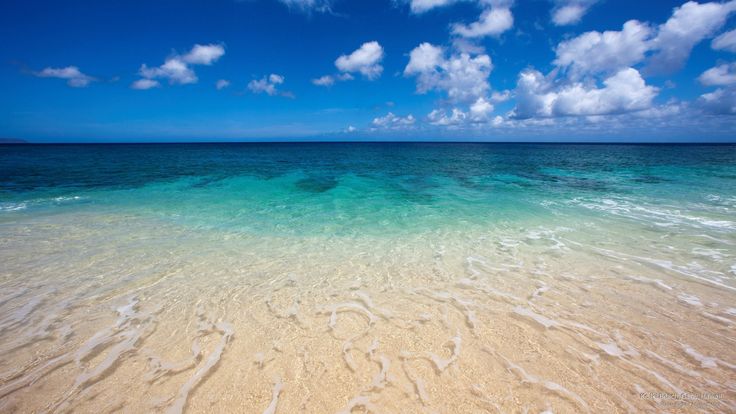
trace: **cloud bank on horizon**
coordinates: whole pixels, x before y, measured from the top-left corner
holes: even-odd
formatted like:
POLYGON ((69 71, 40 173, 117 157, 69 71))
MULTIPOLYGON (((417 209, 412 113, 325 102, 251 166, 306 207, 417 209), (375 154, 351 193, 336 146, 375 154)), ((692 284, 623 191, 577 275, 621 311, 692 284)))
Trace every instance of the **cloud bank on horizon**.
MULTIPOLYGON (((284 25, 255 24, 243 34, 234 29, 196 28, 198 40, 183 44, 178 38, 192 39, 192 35, 146 27, 146 38, 155 40, 137 57, 133 41, 120 67, 93 63, 105 57, 67 43, 61 50, 41 52, 27 56, 2 56, 39 63, 33 70, 1 73, 4 84, 20 76, 23 86, 33 78, 57 78, 77 93, 79 112, 109 98, 124 97, 126 101, 110 108, 116 115, 100 114, 101 120, 85 118, 86 124, 119 126, 129 120, 136 128, 122 133, 134 138, 168 133, 190 138, 205 135, 228 137, 383 137, 500 138, 504 140, 535 135, 605 137, 687 132, 691 138, 716 136, 730 140, 736 139, 736 0, 700 2, 692 1, 648 2, 637 15, 622 3, 593 0, 549 0, 541 3, 522 0, 385 0, 356 5, 346 0, 234 0, 227 10, 284 25), (149 107, 144 120, 126 118, 119 114, 139 110, 148 99, 180 108, 159 114, 149 107), (219 112, 196 111, 201 104, 219 108, 219 112), (174 116, 178 113, 198 119, 190 123, 174 116), (180 103, 167 96, 189 94, 180 103), (204 75, 209 86, 196 87, 204 75), (105 94, 83 92, 105 88, 105 94), (63 50, 77 58, 65 58, 63 50), (271 101, 278 96, 293 99, 271 101), (125 71, 136 64, 137 71, 125 71)), ((51 94, 23 92, 21 85, 14 88, 31 111, 66 93, 58 88, 51 94)), ((59 128, 81 136, 94 133, 112 135, 115 130, 74 124, 75 114, 59 128)), ((21 120, 12 121, 10 130, 1 133, 45 136, 21 120)), ((3 98, 8 108, 17 104, 12 94, 3 98)), ((50 80, 28 88, 54 87, 50 80)), ((11 6, 6 16, 22 13, 11 6)), ((106 31, 100 26, 93 35, 106 31)))

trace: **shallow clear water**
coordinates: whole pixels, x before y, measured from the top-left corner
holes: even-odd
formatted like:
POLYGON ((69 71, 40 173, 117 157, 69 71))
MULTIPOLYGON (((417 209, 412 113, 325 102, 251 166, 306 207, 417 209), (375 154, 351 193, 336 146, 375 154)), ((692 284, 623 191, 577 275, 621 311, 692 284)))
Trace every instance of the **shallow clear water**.
POLYGON ((685 411, 735 411, 736 335, 736 146, 654 145, 357 144, 261 144, 0 146, 0 389, 0 411, 222 411, 263 412, 273 403, 277 412, 333 412, 352 409, 379 412, 543 412, 665 410, 678 401, 642 396, 651 392, 722 393, 721 397, 675 407, 685 411))

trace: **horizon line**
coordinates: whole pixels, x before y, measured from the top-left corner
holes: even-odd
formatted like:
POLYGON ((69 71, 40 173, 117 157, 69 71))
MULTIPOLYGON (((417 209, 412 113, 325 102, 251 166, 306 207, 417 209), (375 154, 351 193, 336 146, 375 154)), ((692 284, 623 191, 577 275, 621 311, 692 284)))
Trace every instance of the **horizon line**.
POLYGON ((0 145, 4 146, 45 145, 173 145, 192 144, 196 145, 213 144, 551 144, 570 145, 574 144, 581 145, 702 145, 736 145, 736 139, 724 141, 648 141, 644 140, 638 141, 529 141, 483 141, 477 140, 473 141, 459 140, 240 140, 218 141, 86 141, 35 141, 16 139, 5 141, 0 138, 0 145))

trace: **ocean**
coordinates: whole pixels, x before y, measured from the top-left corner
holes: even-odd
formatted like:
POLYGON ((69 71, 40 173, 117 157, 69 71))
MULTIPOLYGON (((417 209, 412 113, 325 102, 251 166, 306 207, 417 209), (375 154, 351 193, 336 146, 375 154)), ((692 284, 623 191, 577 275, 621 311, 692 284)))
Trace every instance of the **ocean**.
POLYGON ((7 412, 450 412, 625 412, 669 410, 735 412, 736 335, 736 145, 492 144, 468 143, 230 143, 216 144, 0 145, 0 411, 7 412))

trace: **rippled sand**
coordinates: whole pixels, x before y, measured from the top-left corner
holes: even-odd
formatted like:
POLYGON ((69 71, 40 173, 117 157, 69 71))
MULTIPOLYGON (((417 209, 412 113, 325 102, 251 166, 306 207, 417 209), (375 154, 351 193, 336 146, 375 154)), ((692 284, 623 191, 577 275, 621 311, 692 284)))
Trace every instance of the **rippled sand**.
POLYGON ((134 215, 67 213, 1 224, 0 233, 0 412, 184 412, 311 413, 642 412, 736 412, 736 287, 733 283, 735 233, 722 231, 719 235, 645 234, 623 227, 606 229, 579 222, 578 227, 502 224, 476 232, 454 230, 365 237, 252 236, 224 231, 198 230, 134 215), (656 393, 688 393, 688 398, 673 399, 656 393))

